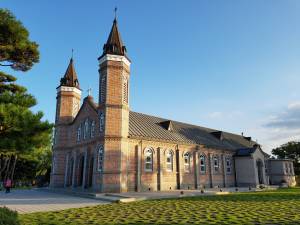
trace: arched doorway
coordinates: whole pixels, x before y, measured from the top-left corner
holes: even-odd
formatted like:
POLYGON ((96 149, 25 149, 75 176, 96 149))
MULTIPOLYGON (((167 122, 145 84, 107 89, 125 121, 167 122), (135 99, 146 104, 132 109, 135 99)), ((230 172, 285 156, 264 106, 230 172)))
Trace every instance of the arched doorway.
POLYGON ((262 160, 258 159, 256 162, 257 166, 258 179, 259 183, 260 184, 264 184, 263 173, 263 164, 262 160))
POLYGON ((93 181, 93 173, 94 161, 94 157, 91 157, 90 160, 89 165, 88 180, 88 187, 92 187, 93 181))
POLYGON ((84 165, 84 156, 82 156, 80 157, 79 166, 79 179, 78 186, 82 186, 83 180, 84 165))
POLYGON ((72 186, 73 184, 73 171, 74 163, 74 159, 72 158, 69 163, 68 176, 67 186, 72 186))

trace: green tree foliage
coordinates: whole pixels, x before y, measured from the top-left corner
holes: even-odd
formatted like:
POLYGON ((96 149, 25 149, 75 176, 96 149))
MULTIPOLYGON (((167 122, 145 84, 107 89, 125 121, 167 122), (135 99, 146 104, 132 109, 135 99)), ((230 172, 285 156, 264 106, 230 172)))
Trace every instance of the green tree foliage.
MULTIPOLYGON (((17 158, 20 157, 20 162, 24 162, 31 155, 31 160, 35 160, 38 156, 33 157, 32 152, 49 148, 51 141, 52 125, 47 121, 42 121, 43 113, 41 112, 34 113, 29 109, 37 104, 36 99, 28 93, 26 88, 15 83, 17 79, 13 76, 0 70, 0 180, 13 176, 17 158)), ((33 65, 39 61, 39 53, 37 44, 29 40, 29 33, 19 20, 17 20, 10 11, 4 9, 0 9, 0 66, 4 68, 9 68, 15 71, 28 71, 33 65)), ((20 168, 22 164, 17 167, 20 168)))
POLYGON ((300 142, 297 142, 293 141, 282 145, 279 147, 272 150, 272 154, 276 156, 281 159, 287 158, 292 159, 294 160, 295 172, 298 175, 300 175, 300 142))
POLYGON ((30 69, 33 65, 39 61, 39 56, 38 47, 37 43, 33 42, 29 40, 29 33, 19 20, 18 21, 10 11, 4 9, 0 9, 0 61, 2 66, 8 66, 16 70, 26 71, 30 69))

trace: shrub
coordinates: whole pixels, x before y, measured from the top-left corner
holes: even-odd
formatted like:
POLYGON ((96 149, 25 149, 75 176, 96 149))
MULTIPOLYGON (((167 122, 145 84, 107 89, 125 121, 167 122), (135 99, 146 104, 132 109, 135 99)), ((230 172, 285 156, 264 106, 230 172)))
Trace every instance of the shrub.
POLYGON ((18 225, 20 224, 18 219, 18 215, 16 211, 13 211, 5 207, 0 207, 0 225, 18 225))

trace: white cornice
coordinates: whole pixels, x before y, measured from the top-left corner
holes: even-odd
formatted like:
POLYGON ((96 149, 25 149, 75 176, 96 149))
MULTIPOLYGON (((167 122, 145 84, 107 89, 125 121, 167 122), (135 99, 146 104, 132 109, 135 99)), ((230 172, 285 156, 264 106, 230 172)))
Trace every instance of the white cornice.
POLYGON ((99 64, 101 64, 106 61, 110 60, 111 61, 117 61, 125 63, 128 66, 130 66, 131 62, 124 56, 116 55, 107 54, 105 55, 99 59, 99 64))
POLYGON ((81 95, 81 90, 75 87, 61 86, 58 88, 57 87, 57 91, 58 93, 62 91, 69 92, 74 92, 80 95, 81 95))

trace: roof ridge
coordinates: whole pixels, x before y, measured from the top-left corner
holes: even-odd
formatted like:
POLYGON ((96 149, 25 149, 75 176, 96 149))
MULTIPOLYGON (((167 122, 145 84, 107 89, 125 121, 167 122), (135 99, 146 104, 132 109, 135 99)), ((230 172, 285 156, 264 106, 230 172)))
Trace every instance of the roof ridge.
MULTIPOLYGON (((175 121, 177 120, 168 119, 160 117, 154 116, 147 114, 133 111, 129 111, 131 112, 147 116, 151 117, 165 121, 172 121, 173 123, 180 124, 196 127, 197 128, 211 130, 207 133, 214 132, 223 132, 223 134, 225 134, 234 135, 238 137, 243 137, 243 138, 245 137, 239 134, 229 132, 206 127, 198 125, 186 123, 187 122, 175 121)), ((251 141, 254 143, 257 143, 253 141, 251 141)))

